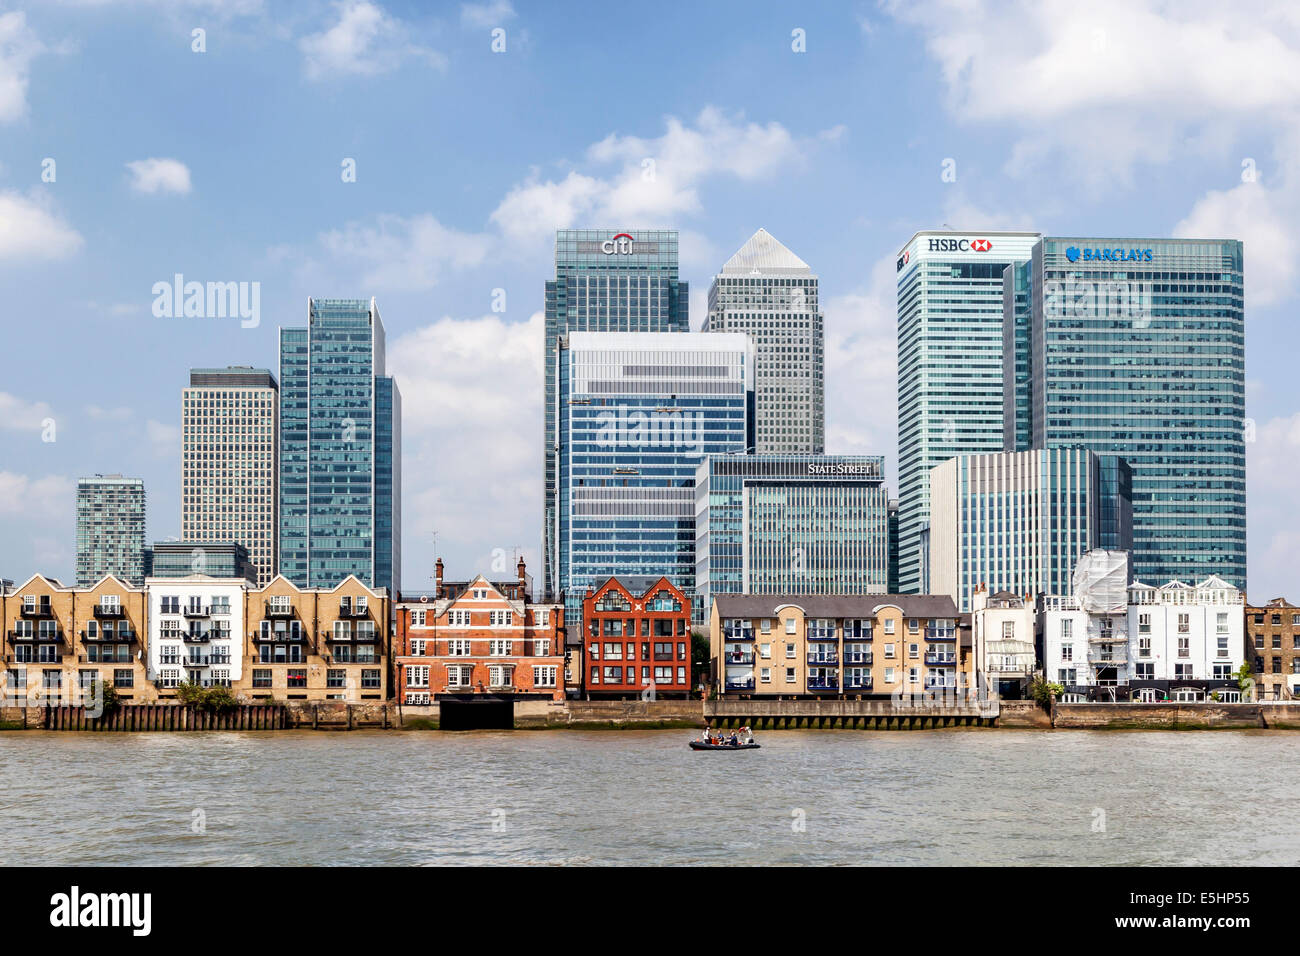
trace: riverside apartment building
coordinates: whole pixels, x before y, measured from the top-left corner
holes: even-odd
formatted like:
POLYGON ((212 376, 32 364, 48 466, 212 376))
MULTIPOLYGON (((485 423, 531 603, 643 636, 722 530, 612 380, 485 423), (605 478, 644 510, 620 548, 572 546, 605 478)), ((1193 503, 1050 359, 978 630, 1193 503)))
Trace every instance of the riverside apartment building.
POLYGON ((583 603, 583 631, 585 642, 578 648, 583 657, 584 690, 588 697, 689 696, 691 675, 691 600, 665 577, 647 578, 628 577, 610 577, 593 591, 589 589, 583 603))
POLYGON ((520 559, 515 580, 491 581, 481 575, 465 582, 445 582, 443 560, 436 560, 435 593, 399 603, 396 610, 397 629, 395 635, 396 691, 398 700, 405 705, 425 705, 441 701, 492 697, 501 700, 563 700, 565 695, 564 605, 531 602, 531 581, 520 559))
POLYGON ((709 623, 715 686, 724 696, 804 698, 884 698, 917 694, 973 696, 978 689, 969 615, 960 614, 948 595, 717 595, 709 623))

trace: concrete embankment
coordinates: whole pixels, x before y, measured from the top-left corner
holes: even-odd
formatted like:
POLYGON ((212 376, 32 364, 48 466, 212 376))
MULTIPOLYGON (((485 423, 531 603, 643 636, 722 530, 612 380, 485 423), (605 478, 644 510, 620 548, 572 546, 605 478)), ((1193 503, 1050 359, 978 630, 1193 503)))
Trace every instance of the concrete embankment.
POLYGON ((1053 709, 1052 724, 1056 729, 1185 729, 1300 729, 1300 704, 1268 703, 1169 702, 1165 703, 1057 703, 1053 709))

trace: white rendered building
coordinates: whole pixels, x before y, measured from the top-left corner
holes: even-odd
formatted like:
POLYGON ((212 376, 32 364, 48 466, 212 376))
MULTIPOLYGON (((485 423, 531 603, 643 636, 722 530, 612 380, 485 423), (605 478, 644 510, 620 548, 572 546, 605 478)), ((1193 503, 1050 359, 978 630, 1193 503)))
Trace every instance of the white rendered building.
POLYGON ((182 577, 149 578, 146 583, 148 598, 149 655, 147 675, 162 691, 189 681, 205 686, 228 686, 241 679, 243 665, 245 602, 250 583, 243 578, 217 577, 198 573, 182 577))

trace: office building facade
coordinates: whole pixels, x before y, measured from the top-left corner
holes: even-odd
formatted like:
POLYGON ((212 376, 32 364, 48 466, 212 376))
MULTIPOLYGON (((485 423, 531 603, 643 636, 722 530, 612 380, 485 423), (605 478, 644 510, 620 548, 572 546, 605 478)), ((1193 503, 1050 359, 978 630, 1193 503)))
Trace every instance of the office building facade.
MULTIPOLYGON (((929 577, 937 593, 950 595, 963 612, 972 609, 972 596, 982 584, 988 592, 1007 591, 1032 598, 1041 593, 1069 593, 1071 576, 1081 555, 1100 546, 1103 514, 1118 515, 1117 524, 1122 528, 1133 504, 1125 499, 1103 502, 1102 456, 1082 448, 1057 448, 1024 452, 957 456, 935 467, 931 472, 930 504, 931 520, 929 577)), ((1127 468, 1121 460, 1112 466, 1120 474, 1127 468)), ((1126 550, 1128 542, 1121 542, 1117 549, 1126 550)))
POLYGON ((235 542, 245 546, 255 567, 259 584, 267 584, 276 573, 278 556, 279 414, 278 384, 270 370, 231 366, 224 369, 191 369, 189 386, 182 393, 181 537, 190 542, 235 542))
POLYGON ((373 299, 310 299, 307 327, 280 329, 280 407, 279 572, 298 587, 332 587, 352 574, 366 586, 395 592, 400 585, 401 401, 397 385, 385 372, 385 330, 373 299))
POLYGON ((765 230, 760 228, 724 265, 713 281, 708 294, 708 312, 702 331, 743 332, 752 336, 756 346, 756 401, 755 448, 756 453, 823 454, 825 441, 823 316, 819 306, 818 279, 809 266, 765 230))
POLYGON ((1215 573, 1244 590, 1246 579, 1243 254, 1240 241, 1231 240, 1048 237, 1035 244, 1027 260, 1004 277, 1004 303, 1012 302, 1008 333, 1019 341, 1005 353, 1008 410, 1017 416, 1005 429, 1008 448, 1078 446, 1125 458, 1132 470, 1133 560, 1136 576, 1149 580, 1200 580, 1215 573))
POLYGON ((697 623, 706 622, 711 601, 721 594, 883 594, 889 587, 889 498, 883 483, 883 457, 761 454, 757 455, 711 455, 699 463, 695 491, 697 623))
POLYGON ((90 587, 110 573, 127 584, 138 586, 144 583, 146 559, 146 496, 143 480, 112 474, 78 479, 76 498, 76 574, 78 587, 90 587))
POLYGON ((1003 273, 1010 264, 1027 259, 1040 234, 1012 232, 971 233, 918 232, 901 248, 896 262, 898 338, 899 586, 904 593, 925 593, 936 589, 926 580, 925 535, 929 525, 929 475, 932 468, 958 454, 977 454, 1003 451, 1003 273))
POLYGON ((571 620, 581 620, 584 593, 611 576, 663 576, 692 598, 695 578, 695 481, 699 463, 709 454, 740 453, 752 446, 754 350, 750 337, 737 333, 613 333, 573 332, 557 341, 558 502, 554 533, 558 548, 556 593, 563 591, 571 620))
POLYGON ((544 444, 543 587, 551 594, 558 593, 558 542, 555 537, 558 489, 557 342, 570 332, 689 332, 688 284, 678 279, 678 234, 671 230, 620 230, 575 229, 557 231, 555 258, 555 279, 545 282, 544 389, 544 444))

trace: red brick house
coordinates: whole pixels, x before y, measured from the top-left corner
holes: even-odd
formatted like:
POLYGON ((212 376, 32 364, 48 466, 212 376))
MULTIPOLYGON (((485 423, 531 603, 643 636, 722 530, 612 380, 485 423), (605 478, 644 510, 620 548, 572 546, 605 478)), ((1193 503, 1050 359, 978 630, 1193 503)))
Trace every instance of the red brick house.
POLYGON ((434 594, 402 600, 397 605, 394 644, 397 700, 412 705, 432 703, 441 699, 489 696, 513 700, 564 700, 564 605, 532 603, 524 561, 517 563, 518 577, 513 580, 492 582, 481 576, 465 582, 443 582, 443 560, 437 559, 434 594))
POLYGON ((656 578, 623 576, 609 578, 595 590, 588 590, 583 603, 583 691, 588 697, 689 696, 691 675, 691 601, 665 577, 656 578))

